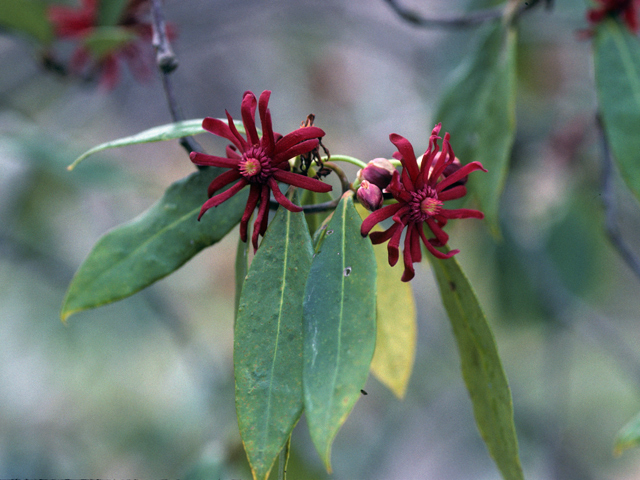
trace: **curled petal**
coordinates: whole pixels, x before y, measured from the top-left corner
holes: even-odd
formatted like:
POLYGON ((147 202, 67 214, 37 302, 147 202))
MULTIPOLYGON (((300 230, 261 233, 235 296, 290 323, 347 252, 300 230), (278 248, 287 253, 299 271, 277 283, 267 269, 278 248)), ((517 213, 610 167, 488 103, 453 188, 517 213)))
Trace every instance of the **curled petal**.
POLYGON ((438 193, 438 200, 447 201, 456 199, 464 197, 468 191, 464 185, 459 185, 438 193))
POLYGON ((228 158, 235 159, 241 159, 241 157, 237 152, 237 150, 235 146, 231 145, 227 145, 225 151, 226 154, 228 158))
POLYGON ((412 232, 410 244, 411 254, 414 263, 419 263, 422 259, 422 253, 420 245, 420 239, 418 231, 420 229, 422 229, 422 222, 414 224, 408 229, 413 231, 412 232))
POLYGON ((236 147, 242 151, 246 148, 246 143, 237 131, 232 119, 227 112, 229 120, 229 125, 220 120, 215 118, 207 117, 203 120, 202 127, 209 132, 226 139, 232 142, 236 147))
POLYGON ((369 236, 371 240, 372 244, 377 245, 385 242, 391 238, 397 229, 401 229, 403 228, 402 224, 394 223, 390 228, 386 230, 381 232, 382 231, 371 232, 369 236))
POLYGON ((394 232, 388 243, 387 249, 388 251, 388 258, 390 266, 394 266, 397 262, 399 257, 399 246, 404 225, 400 224, 395 224, 401 226, 394 231, 394 232))
POLYGON ((277 202, 281 205, 288 210, 292 212, 301 212, 302 208, 292 203, 286 196, 282 194, 276 181, 273 177, 268 179, 268 184, 272 191, 277 202))
POLYGON ((397 203, 385 206, 380 209, 373 212, 366 217, 361 226, 361 235, 366 236, 376 224, 382 221, 395 215, 398 210, 403 206, 401 203, 397 203))
POLYGON ((448 253, 444 253, 439 251, 431 244, 427 238, 422 228, 418 230, 418 232, 424 244, 429 252, 437 258, 442 259, 446 259, 450 258, 459 252, 459 250, 452 250, 448 253))
POLYGON ((275 150, 276 141, 273 130, 271 116, 270 112, 267 106, 269 95, 266 95, 266 99, 262 98, 270 91, 265 91, 261 96, 259 102, 259 110, 263 132, 261 141, 263 147, 268 155, 272 155, 275 150))
POLYGON ((259 235, 263 236, 266 231, 268 220, 269 189, 264 186, 261 190, 260 206, 256 218, 252 235, 252 244, 254 248, 254 253, 258 248, 258 239, 259 235))
POLYGON ((255 95, 248 90, 244 95, 241 106, 241 111, 243 122, 249 143, 253 146, 258 145, 260 141, 257 131, 255 121, 255 113, 257 105, 257 101, 255 95))
POLYGON ((460 180, 466 176, 471 172, 477 170, 481 170, 487 172, 480 162, 474 161, 467 164, 462 167, 456 171, 440 182, 436 186, 436 191, 440 192, 449 186, 455 183, 460 180))
POLYGON ((332 190, 332 186, 319 180, 308 177, 304 175, 278 169, 271 175, 278 181, 316 192, 326 193, 332 190))
POLYGON ((468 209, 442 209, 438 212, 440 217, 441 216, 447 219, 473 218, 482 219, 484 218, 484 214, 478 210, 468 209))
POLYGON ((397 134, 393 133, 389 137, 390 141, 395 145, 401 155, 401 161, 404 169, 408 170, 408 173, 412 180, 418 179, 419 170, 416 158, 411 143, 405 138, 397 134))
POLYGON ((397 171, 393 173, 391 181, 385 190, 391 193, 397 200, 405 202, 409 202, 412 198, 410 192, 405 189, 404 186, 400 180, 400 175, 397 171))
MULTIPOLYGON (((449 237, 447 233, 432 219, 428 218, 426 222, 428 226, 431 230, 435 236, 436 241, 439 245, 437 246, 443 246, 447 244, 449 237)), ((429 242, 432 243, 434 242, 429 242)))
POLYGON ((286 135, 277 141, 275 155, 277 155, 289 149, 295 145, 306 140, 322 138, 326 133, 321 129, 317 127, 301 127, 286 135))
POLYGON ((413 267, 413 262, 415 261, 412 256, 412 250, 411 246, 414 235, 418 239, 418 235, 415 233, 413 228, 408 228, 405 235, 404 249, 403 252, 404 267, 405 267, 401 280, 404 282, 411 280, 415 275, 415 271, 413 267))
POLYGON ((317 139, 310 139, 295 145, 290 148, 275 155, 273 163, 277 165, 298 155, 304 154, 309 152, 313 150, 317 147, 319 143, 317 139))
POLYGON ((206 211, 211 208, 215 207, 219 205, 230 198, 241 190, 248 183, 244 178, 237 182, 237 183, 227 190, 211 198, 204 203, 199 214, 198 221, 206 211))
POLYGON ((225 172, 216 177, 210 184, 208 188, 208 196, 211 197, 215 192, 219 190, 225 186, 242 177, 239 171, 234 169, 225 172))
POLYGON ((262 189, 259 185, 255 184, 250 186, 250 191, 246 206, 240 223, 240 235, 243 242, 247 242, 247 230, 248 222, 260 198, 260 194, 262 189))
POLYGON ((195 164, 203 166, 213 166, 225 168, 236 168, 238 164, 238 159, 231 159, 224 157, 219 157, 211 155, 201 153, 197 152, 191 152, 190 157, 191 161, 195 164))

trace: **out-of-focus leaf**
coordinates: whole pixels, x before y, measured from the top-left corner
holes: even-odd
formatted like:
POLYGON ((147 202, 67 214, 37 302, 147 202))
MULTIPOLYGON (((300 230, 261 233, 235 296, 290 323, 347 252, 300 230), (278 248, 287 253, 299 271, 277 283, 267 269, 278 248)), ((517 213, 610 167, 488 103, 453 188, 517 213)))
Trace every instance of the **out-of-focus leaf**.
POLYGON ((472 401, 476 422, 481 435, 492 457, 505 480, 524 480, 518 452, 518 446, 513 417, 513 409, 511 393, 502 365, 492 331, 470 284, 455 258, 443 260, 433 258, 432 263, 444 305, 449 317, 460 354, 462 374, 472 401))
POLYGON ((638 37, 629 32, 628 28, 611 18, 598 25, 594 45, 594 53, 595 75, 601 115, 607 139, 610 145, 624 181, 636 197, 640 201, 640 44, 638 37))
POLYGON ((112 26, 96 27, 83 41, 88 50, 97 58, 101 58, 109 54, 135 39, 136 35, 131 31, 122 27, 112 26))
POLYGON ((498 213, 499 200, 507 173, 510 154, 515 135, 516 63, 516 30, 512 27, 506 27, 500 23, 488 27, 478 44, 478 48, 454 74, 450 87, 446 92, 437 111, 436 122, 442 122, 443 130, 451 133, 451 144, 456 155, 463 164, 473 161, 480 161, 489 173, 473 175, 467 186, 470 193, 476 197, 494 234, 499 234, 498 213))
POLYGON ((176 270, 201 250, 219 241, 239 222, 243 212, 248 193, 242 191, 221 205, 208 211, 198 223, 197 218, 201 207, 207 198, 207 186, 222 169, 209 168, 195 173, 171 185, 160 200, 137 218, 108 232, 98 241, 75 275, 67 292, 61 312, 62 319, 66 320, 71 314, 119 300, 135 293, 176 270))
POLYGON ((24 33, 33 37, 43 43, 49 43, 53 38, 53 29, 47 17, 47 2, 40 0, 0 0, 0 26, 12 30, 24 33))
POLYGON ((113 26, 118 24, 128 0, 109 0, 99 2, 98 24, 104 26, 113 26))
POLYGON ((637 446, 640 445, 640 412, 628 422, 618 433, 615 438, 614 451, 614 456, 620 456, 624 451, 637 446))
POLYGON ((302 385, 302 344, 303 332, 302 319, 304 290, 313 252, 311 240, 303 213, 294 213, 281 207, 270 225, 252 263, 243 286, 234 335, 234 360, 236 407, 240 432, 255 480, 265 480, 300 416, 303 408, 302 385))
MULTIPOLYGON (((68 166, 68 170, 72 170, 79 163, 89 156, 97 152, 107 149, 131 145, 154 142, 172 140, 194 135, 206 132, 202 127, 203 119, 192 119, 154 127, 134 135, 107 142, 96 146, 87 151, 77 158, 72 164, 68 166)), ((235 122, 236 128, 240 133, 244 133, 244 127, 241 122, 235 122)))
POLYGON ((410 283, 400 281, 401 272, 396 268, 389 266, 387 249, 385 244, 373 246, 377 264, 377 330, 375 351, 371 365, 371 372, 400 399, 404 398, 411 374, 414 361, 417 335, 416 315, 414 299, 410 283))
POLYGON ((311 437, 328 471, 331 471, 330 462, 331 445, 335 436, 360 396, 368 374, 375 346, 376 288, 376 262, 370 240, 360 234, 361 220, 353 205, 352 192, 347 192, 342 198, 328 225, 322 242, 316 250, 306 286, 304 301, 304 360, 303 377, 305 409, 311 437))

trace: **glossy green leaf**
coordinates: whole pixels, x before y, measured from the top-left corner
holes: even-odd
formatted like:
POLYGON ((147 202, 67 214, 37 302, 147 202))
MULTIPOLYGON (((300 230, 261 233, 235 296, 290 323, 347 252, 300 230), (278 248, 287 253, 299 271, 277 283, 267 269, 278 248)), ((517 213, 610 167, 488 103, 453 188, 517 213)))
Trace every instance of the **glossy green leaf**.
POLYGON ((498 218, 499 200, 507 174, 510 155, 515 135, 516 65, 516 32, 514 28, 506 28, 501 22, 488 27, 479 41, 477 50, 454 73, 450 88, 445 92, 435 118, 435 123, 442 122, 442 133, 451 132, 451 144, 456 155, 463 164, 473 161, 480 161, 489 173, 473 173, 467 185, 470 195, 476 197, 495 235, 499 233, 498 218))
POLYGON ((614 451, 614 456, 620 456, 624 451, 637 446, 640 445, 640 412, 628 422, 618 433, 615 438, 614 451))
POLYGON ((443 260, 433 258, 432 263, 444 305, 449 317, 460 355, 462 374, 472 401, 476 422, 481 435, 492 457, 505 480, 524 480, 519 457, 518 446, 513 417, 513 409, 511 393, 502 365, 492 331, 470 284, 455 258, 443 260))
POLYGON ((130 42, 136 38, 136 34, 130 30, 122 27, 113 26, 107 27, 96 27, 83 41, 88 50, 97 58, 101 58, 113 52, 130 42))
MULTIPOLYGON (((202 119, 192 119, 155 127, 131 136, 118 139, 95 146, 78 157, 72 164, 67 167, 69 171, 74 168, 83 160, 93 154, 107 149, 145 143, 173 140, 206 132, 202 127, 202 119)), ((240 133, 244 133, 244 127, 241 122, 235 122, 236 127, 240 133)))
POLYGON ((611 19, 603 22, 598 26, 594 44, 594 53, 595 75, 601 116, 605 131, 622 177, 637 199, 640 201, 640 40, 623 25, 611 19))
POLYGON ((234 336, 234 368, 236 387, 236 408, 241 436, 255 480, 266 479, 276 459, 286 443, 302 412, 302 322, 304 286, 310 268, 313 251, 310 237, 303 213, 295 213, 283 208, 279 208, 252 262, 242 290, 234 336))
POLYGON ((41 42, 46 43, 50 42, 53 38, 53 30, 47 16, 47 2, 40 0, 0 0, 0 26, 8 29, 27 34, 41 42))
POLYGON ((98 21, 99 25, 106 26, 110 26, 117 25, 122 17, 123 12, 128 0, 109 0, 99 2, 98 21))
POLYGON ((223 170, 210 168, 195 173, 171 185, 160 200, 137 218, 106 233, 95 245, 75 275, 67 292, 61 312, 62 319, 66 320, 71 314, 119 300, 135 293, 176 270, 201 250, 219 241, 240 221, 247 198, 248 190, 239 193, 223 204, 207 212, 198 223, 197 218, 202 205, 207 200, 207 188, 212 179, 223 170))
POLYGON ((353 204, 352 193, 348 191, 342 198, 327 226, 322 243, 317 248, 306 285, 304 307, 304 360, 303 379, 306 417, 312 439, 326 467, 330 471, 330 456, 333 439, 360 396, 368 374, 375 346, 376 324, 376 262, 370 240, 360 234, 361 220, 353 204))
MULTIPOLYGON (((238 241, 235 264, 235 313, 234 318, 237 318, 237 312, 239 307, 241 294, 244 283, 249 267, 249 255, 250 241, 243 242, 239 235, 238 237, 238 241)), ((248 234, 250 239, 250 232, 248 228, 248 234)))
POLYGON ((400 399, 404 398, 411 374, 414 361, 417 337, 416 310, 413 294, 410 283, 400 281, 402 272, 400 268, 394 268, 389 265, 386 244, 373 245, 376 258, 377 266, 377 330, 375 351, 371 365, 371 372, 400 399))

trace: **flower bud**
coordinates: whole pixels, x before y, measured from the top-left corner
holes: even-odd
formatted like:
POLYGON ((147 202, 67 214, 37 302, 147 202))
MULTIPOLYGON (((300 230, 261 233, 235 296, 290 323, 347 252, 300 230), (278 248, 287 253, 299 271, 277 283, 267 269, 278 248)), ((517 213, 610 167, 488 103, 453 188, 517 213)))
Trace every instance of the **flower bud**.
POLYGON ((358 172, 358 180, 366 181, 376 186, 381 190, 385 189, 391 181, 395 169, 391 162, 384 158, 376 158, 368 163, 366 167, 358 172))
POLYGON ((361 184, 357 191, 357 197, 361 204, 369 211, 374 211, 382 207, 384 199, 381 189, 376 185, 366 180, 362 180, 361 184))
MULTIPOLYGON (((456 157, 453 162, 446 166, 443 172, 443 175, 445 178, 454 173, 462 167, 460 160, 456 157)), ((465 185, 468 179, 468 175, 457 181, 455 185, 465 185)))

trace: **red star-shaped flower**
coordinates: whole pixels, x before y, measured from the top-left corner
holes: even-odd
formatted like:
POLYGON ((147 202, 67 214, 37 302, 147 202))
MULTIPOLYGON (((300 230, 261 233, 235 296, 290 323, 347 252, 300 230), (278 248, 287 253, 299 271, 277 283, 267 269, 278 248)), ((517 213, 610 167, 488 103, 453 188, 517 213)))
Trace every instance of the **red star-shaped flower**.
POLYGON ((597 0, 599 6, 588 10, 587 15, 588 21, 593 24, 598 23, 608 16, 621 16, 626 25, 632 32, 637 34, 640 28, 640 24, 638 18, 638 14, 640 10, 640 0, 597 0))
POLYGON ((445 259, 455 255, 460 250, 453 250, 446 254, 434 248, 446 245, 449 237, 442 229, 449 219, 466 218, 485 218, 482 212, 470 209, 446 209, 442 207, 445 201, 457 199, 466 195, 466 186, 456 183, 463 179, 471 172, 477 170, 485 170, 480 162, 475 161, 461 167, 445 177, 445 169, 454 163, 455 157, 449 141, 449 132, 445 135, 441 153, 438 146, 440 123, 433 129, 428 148, 419 166, 410 142, 400 135, 390 134, 390 141, 399 149, 394 155, 403 165, 402 173, 394 172, 392 179, 386 191, 391 193, 397 202, 375 211, 364 220, 361 229, 362 236, 366 236, 376 224, 392 216, 394 224, 384 232, 372 232, 370 237, 373 244, 378 244, 388 241, 389 264, 393 266, 397 263, 402 232, 406 229, 403 254, 405 268, 401 280, 406 282, 412 279, 415 274, 413 263, 421 261, 422 255, 420 244, 420 239, 431 254, 438 258, 445 259), (425 224, 436 237, 428 240, 424 228, 425 224))
POLYGON ((215 178, 209 186, 208 193, 211 198, 203 204, 198 220, 209 209, 219 205, 250 184, 250 191, 246 207, 240 223, 240 234, 243 241, 247 242, 247 230, 248 222, 255 208, 259 205, 252 236, 253 249, 258 249, 258 235, 264 236, 267 227, 270 192, 279 204, 293 212, 299 212, 303 210, 294 204, 281 193, 278 182, 285 183, 316 192, 328 192, 332 190, 331 186, 318 180, 290 171, 289 160, 299 155, 305 154, 315 149, 325 132, 319 128, 310 126, 297 129, 283 137, 274 133, 268 103, 271 91, 263 91, 258 102, 253 92, 245 92, 241 106, 242 121, 246 132, 246 141, 239 133, 230 114, 226 112, 228 123, 212 118, 205 118, 203 122, 204 129, 234 143, 226 148, 227 157, 220 157, 194 152, 189 156, 196 165, 221 167, 231 169, 215 178), (262 138, 258 134, 255 121, 256 107, 258 106, 262 129, 262 138), (214 196, 214 193, 233 182, 237 182, 227 190, 214 196))
MULTIPOLYGON (((114 88, 119 78, 120 61, 125 60, 135 77, 142 81, 150 77, 151 69, 151 50, 147 53, 143 50, 140 39, 150 46, 152 35, 152 29, 151 25, 140 20, 142 10, 148 6, 147 0, 130 0, 123 12, 117 27, 122 29, 124 41, 116 47, 98 55, 88 47, 86 43, 99 29, 100 0, 82 0, 79 9, 62 5, 51 5, 48 10, 48 17, 54 27, 54 31, 59 38, 78 39, 83 43, 76 48, 70 61, 70 67, 72 72, 79 74, 83 72, 91 74, 94 70, 100 73, 100 83, 108 89, 114 88), (126 39, 130 33, 132 40, 126 39)), ((174 29, 169 27, 169 36, 174 36, 174 29)))

